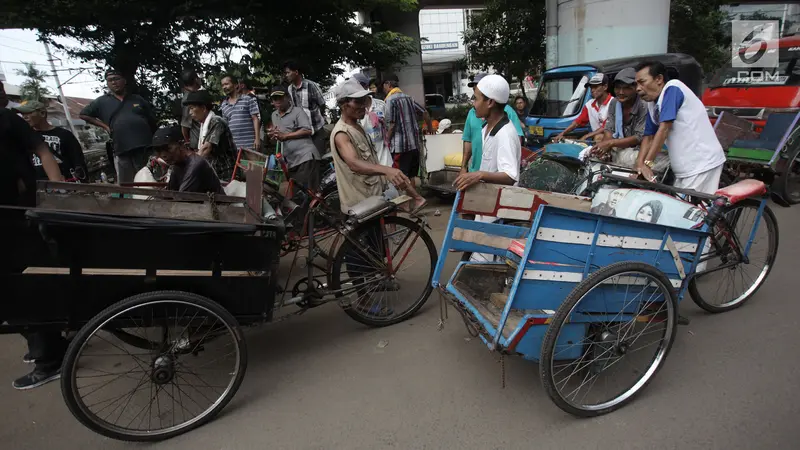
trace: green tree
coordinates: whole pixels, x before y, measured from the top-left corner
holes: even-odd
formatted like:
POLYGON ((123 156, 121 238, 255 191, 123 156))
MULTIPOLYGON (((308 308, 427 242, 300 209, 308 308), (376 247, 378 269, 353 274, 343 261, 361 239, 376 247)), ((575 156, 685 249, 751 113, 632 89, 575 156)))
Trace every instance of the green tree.
POLYGON ((36 68, 34 62, 23 62, 25 69, 15 69, 16 75, 24 76, 25 80, 20 86, 21 96, 24 100, 44 102, 46 96, 53 95, 46 85, 45 77, 48 77, 47 73, 36 68))
POLYGON ((703 68, 708 77, 731 60, 730 43, 729 16, 719 8, 728 1, 722 0, 707 0, 703 1, 685 0, 671 0, 668 51, 688 54, 694 57, 703 68))
POLYGON ((482 13, 474 16, 464 33, 463 38, 471 65, 486 70, 491 67, 511 81, 512 77, 517 79, 521 84, 526 74, 538 73, 544 65, 545 55, 545 2, 541 0, 488 0, 482 13))
POLYGON ((232 64, 231 55, 237 49, 245 49, 251 54, 237 63, 247 65, 245 73, 254 78, 279 76, 281 62, 288 58, 301 58, 308 66, 307 74, 323 84, 340 71, 338 65, 345 62, 368 65, 402 61, 413 48, 409 38, 393 33, 371 33, 353 21, 354 11, 389 5, 403 9, 416 8, 417 0, 302 0, 279 3, 257 0, 238 2, 215 0, 185 0, 181 2, 108 0, 101 3, 72 0, 5 0, 0 8, 0 26, 29 27, 39 29, 43 37, 72 57, 98 63, 97 74, 109 66, 121 71, 139 93, 156 100, 156 107, 169 105, 164 92, 178 92, 178 74, 188 66, 206 73, 219 73, 232 64), (68 37, 78 41, 78 46, 62 46, 52 40, 57 37, 68 37))

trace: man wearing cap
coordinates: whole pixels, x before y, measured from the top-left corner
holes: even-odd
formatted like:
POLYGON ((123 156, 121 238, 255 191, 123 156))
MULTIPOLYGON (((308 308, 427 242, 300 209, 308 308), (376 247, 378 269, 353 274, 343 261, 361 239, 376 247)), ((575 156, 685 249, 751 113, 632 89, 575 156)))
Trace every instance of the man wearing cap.
POLYGON ((313 128, 309 118, 302 109, 292 105, 288 95, 288 88, 282 85, 273 87, 269 93, 274 110, 271 117, 272 127, 269 131, 269 137, 282 143, 282 154, 287 164, 289 177, 307 188, 316 190, 319 186, 319 162, 320 156, 312 139, 313 128))
POLYGON ((157 122, 150 104, 139 95, 128 93, 126 86, 126 80, 120 72, 112 69, 107 71, 105 75, 109 92, 93 101, 81 111, 80 118, 91 124, 105 129, 112 137, 113 142, 114 162, 117 174, 117 183, 133 183, 136 173, 148 162, 149 156, 148 149, 150 145, 153 133, 157 127, 157 122))
POLYGON ((421 115, 430 133, 434 131, 429 113, 411 97, 402 92, 399 86, 399 78, 395 75, 389 75, 384 81, 383 86, 386 93, 386 103, 385 120, 387 128, 387 141, 396 167, 400 169, 407 177, 413 180, 418 175, 420 166, 419 150, 422 144, 422 138, 418 120, 421 115))
POLYGON ((380 164, 371 141, 365 133, 359 123, 366 114, 366 99, 370 93, 355 80, 351 79, 338 86, 335 91, 336 99, 341 111, 341 117, 335 126, 330 137, 332 155, 337 175, 337 183, 342 212, 346 213, 358 203, 370 197, 382 195, 386 189, 384 178, 399 189, 405 189, 414 200, 414 209, 417 210, 425 205, 425 199, 417 193, 408 177, 401 170, 380 164))
MULTIPOLYGON (((608 115, 604 129, 604 139, 594 146, 593 152, 601 156, 610 155, 612 163, 626 167, 635 168, 645 128, 647 112, 647 103, 640 98, 636 91, 636 71, 632 68, 625 68, 618 73, 614 80, 614 90, 616 97, 609 102, 608 115)), ((669 161, 665 154, 660 153, 656 158, 658 171, 666 170, 669 161)))
POLYGON ((392 166, 394 163, 390 152, 386 145, 386 132, 385 111, 386 103, 382 100, 376 98, 376 94, 370 89, 370 80, 362 73, 358 73, 352 76, 364 89, 370 90, 370 94, 366 99, 366 104, 367 112, 360 123, 365 132, 372 142, 380 164, 388 166, 392 166))
MULTIPOLYGON (((42 136, 59 166, 62 174, 67 179, 74 178, 83 182, 87 182, 87 168, 81 144, 69 130, 52 126, 47 120, 47 106, 37 101, 28 101, 12 109, 21 114, 27 123, 42 136)), ((48 179, 40 158, 34 154, 32 160, 37 172, 37 179, 48 179)))
POLYGON ((154 153, 173 168, 169 179, 168 189, 173 191, 203 193, 225 194, 219 179, 208 161, 189 148, 184 140, 180 126, 159 128, 153 136, 152 149, 154 153))
POLYGON ((478 171, 470 172, 461 172, 454 182, 454 186, 459 190, 464 190, 471 186, 480 182, 507 185, 513 185, 518 181, 519 177, 521 154, 521 145, 518 133, 505 109, 508 105, 509 95, 509 84, 501 75, 488 75, 481 78, 474 90, 475 101, 474 106, 476 116, 480 119, 485 119, 486 123, 481 131, 482 141, 481 163, 478 171))
POLYGON ((607 75, 600 73, 596 73, 585 86, 591 90, 591 95, 592 99, 585 104, 581 111, 580 115, 561 133, 555 137, 555 141, 560 141, 576 128, 590 125, 592 131, 579 139, 586 140, 593 138, 597 141, 603 140, 603 132, 608 116, 608 107, 612 97, 608 91, 609 80, 607 75))
MULTIPOLYGON (((482 131, 485 121, 477 116, 474 106, 469 112, 464 126, 464 130, 462 135, 463 145, 462 168, 460 173, 473 172, 480 170, 482 155, 482 141, 483 143, 482 131)), ((516 130, 521 142, 524 137, 524 132, 518 116, 506 99, 504 111, 516 130)), ((487 73, 480 73, 475 75, 473 79, 467 86, 474 89, 480 81, 488 75, 487 73)))
POLYGON ((184 102, 189 108, 189 112, 193 120, 201 124, 200 133, 198 139, 198 154, 209 161, 220 180, 230 180, 232 176, 235 162, 235 153, 236 149, 231 131, 224 119, 213 112, 213 98, 206 89, 188 94, 184 102))

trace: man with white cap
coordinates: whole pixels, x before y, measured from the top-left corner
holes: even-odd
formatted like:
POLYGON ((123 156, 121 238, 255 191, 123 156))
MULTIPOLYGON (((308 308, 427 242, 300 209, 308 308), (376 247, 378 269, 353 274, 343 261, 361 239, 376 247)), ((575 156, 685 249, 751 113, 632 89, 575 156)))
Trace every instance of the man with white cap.
MULTIPOLYGON (((463 147, 462 166, 461 173, 479 171, 482 155, 482 138, 481 131, 485 121, 477 117, 474 106, 469 112, 464 125, 464 130, 462 135, 463 147)), ((510 105, 506 105, 504 110, 511 122, 514 126, 521 141, 524 136, 522 125, 517 114, 510 105)), ((487 73, 477 73, 467 86, 474 89, 480 81, 488 75, 487 73)))
POLYGON ((358 203, 370 197, 382 195, 386 188, 384 178, 398 188, 406 190, 415 201, 414 210, 418 209, 425 204, 425 199, 417 193, 408 177, 399 169, 379 164, 373 144, 359 123, 366 115, 366 101, 371 92, 362 87, 355 79, 349 79, 335 89, 336 100, 342 114, 330 135, 331 152, 337 176, 337 184, 342 212, 347 213, 358 203))
POLYGON ((609 85, 609 80, 608 76, 602 73, 597 73, 586 83, 586 87, 590 89, 592 99, 585 104, 577 118, 561 133, 555 137, 556 142, 562 140, 577 127, 589 125, 593 131, 581 137, 581 141, 593 138, 598 142, 602 140, 604 129, 608 116, 608 108, 612 97, 608 91, 609 85))
POLYGON ((482 140, 482 152, 479 170, 474 172, 462 172, 453 183, 458 190, 463 190, 482 181, 495 184, 512 185, 518 182, 521 156, 521 144, 517 131, 505 111, 509 98, 509 85, 503 77, 498 75, 488 75, 481 79, 474 90, 475 100, 474 105, 476 117, 487 120, 481 132, 482 140))

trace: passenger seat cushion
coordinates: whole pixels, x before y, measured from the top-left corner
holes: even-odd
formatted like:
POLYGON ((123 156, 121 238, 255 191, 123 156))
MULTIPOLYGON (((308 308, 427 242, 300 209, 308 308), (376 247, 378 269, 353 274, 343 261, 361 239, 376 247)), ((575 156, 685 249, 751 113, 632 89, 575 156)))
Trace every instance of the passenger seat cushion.
POLYGON ((730 203, 736 203, 744 199, 751 197, 763 195, 766 193, 766 185, 761 181, 753 179, 746 179, 726 187, 717 191, 716 195, 724 197, 728 199, 730 203))

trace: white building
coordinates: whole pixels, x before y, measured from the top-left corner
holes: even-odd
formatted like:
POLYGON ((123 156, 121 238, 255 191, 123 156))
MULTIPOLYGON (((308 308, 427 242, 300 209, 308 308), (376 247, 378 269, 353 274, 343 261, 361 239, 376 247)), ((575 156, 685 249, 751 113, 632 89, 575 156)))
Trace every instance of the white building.
POLYGON ((465 63, 467 55, 466 49, 463 43, 463 33, 471 16, 478 13, 481 9, 422 9, 419 14, 419 23, 421 40, 424 83, 424 90, 426 94, 442 94, 445 98, 462 93, 471 94, 471 89, 466 88, 468 74, 465 63))

